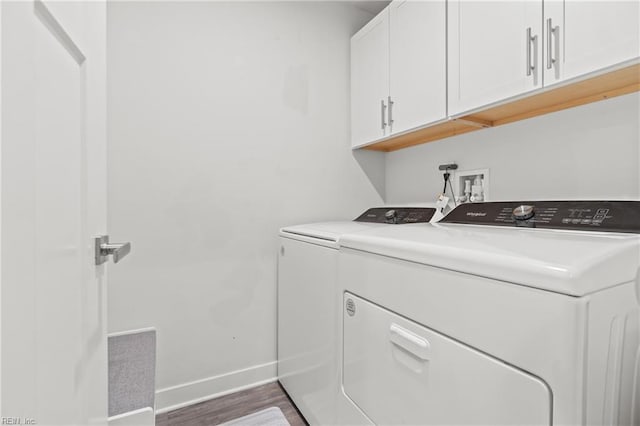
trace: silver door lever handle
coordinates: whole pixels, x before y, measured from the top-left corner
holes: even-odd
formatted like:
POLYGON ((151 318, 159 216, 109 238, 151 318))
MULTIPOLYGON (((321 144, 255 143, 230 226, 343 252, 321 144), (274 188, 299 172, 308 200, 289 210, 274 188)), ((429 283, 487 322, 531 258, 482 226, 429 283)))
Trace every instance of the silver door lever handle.
POLYGON ((111 255, 115 264, 117 263, 131 251, 131 242, 121 243, 109 243, 109 237, 105 235, 95 238, 95 261, 96 265, 102 264, 108 260, 108 256, 111 255))
POLYGON ((118 263, 120 259, 124 258, 130 251, 132 245, 128 242, 126 243, 101 244, 101 250, 102 254, 106 256, 111 255, 113 256, 114 263, 118 263))

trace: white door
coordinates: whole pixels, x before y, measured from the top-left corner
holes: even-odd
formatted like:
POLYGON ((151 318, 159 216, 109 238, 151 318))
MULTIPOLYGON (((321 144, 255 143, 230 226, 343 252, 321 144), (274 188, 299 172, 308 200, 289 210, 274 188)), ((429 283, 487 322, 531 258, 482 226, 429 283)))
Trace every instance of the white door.
POLYGON ((391 115, 389 121, 392 133, 398 133, 446 118, 446 6, 444 0, 428 1, 397 0, 390 4, 390 93, 393 104, 389 106, 391 115))
POLYGON ((640 57, 640 0, 611 1, 555 0, 545 0, 545 85, 579 76, 630 60, 640 57))
POLYGON ((542 86, 542 0, 516 1, 491 1, 449 0, 448 7, 449 115, 454 116, 467 111, 525 93, 542 86))
POLYGON ((390 133, 387 121, 387 114, 389 91, 389 13, 387 8, 372 20, 351 39, 351 113, 352 147, 358 147, 382 138, 390 133))
POLYGON ((1 2, 1 78, 1 129, 1 239, 2 331, 1 408, 3 417, 22 418, 22 425, 31 419, 39 424, 79 425, 107 423, 106 292, 105 267, 94 265, 94 236, 106 233, 106 149, 105 42, 106 18, 104 2, 25 2, 1 2))

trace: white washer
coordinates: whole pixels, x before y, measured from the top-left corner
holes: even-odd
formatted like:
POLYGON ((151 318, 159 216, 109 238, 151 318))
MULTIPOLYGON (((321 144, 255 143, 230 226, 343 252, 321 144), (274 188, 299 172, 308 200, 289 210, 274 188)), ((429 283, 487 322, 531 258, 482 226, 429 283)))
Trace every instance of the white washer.
POLYGON ((311 425, 336 424, 337 418, 351 418, 350 411, 357 418, 363 417, 357 410, 340 398, 340 372, 339 367, 341 295, 337 288, 337 266, 340 237, 347 233, 355 234, 388 226, 387 223, 402 223, 406 224, 427 222, 434 217, 435 209, 430 207, 371 208, 354 221, 317 223, 283 228, 280 232, 280 248, 278 264, 278 378, 300 411, 311 425), (348 412, 338 415, 339 410, 348 412))
POLYGON ((345 396, 375 424, 467 424, 640 425, 640 282, 638 277, 640 233, 640 202, 574 202, 482 203, 459 206, 437 225, 387 228, 342 237, 339 264, 339 287, 343 294, 343 388, 345 396))

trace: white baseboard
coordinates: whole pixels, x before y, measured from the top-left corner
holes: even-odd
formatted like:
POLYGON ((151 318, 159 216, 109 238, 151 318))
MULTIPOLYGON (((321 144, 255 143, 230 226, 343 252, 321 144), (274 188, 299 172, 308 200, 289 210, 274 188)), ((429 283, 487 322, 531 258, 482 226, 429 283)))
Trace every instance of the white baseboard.
POLYGON ((145 407, 147 408, 140 409, 114 416, 108 418, 108 426, 155 426, 155 417, 153 407, 145 407))
POLYGON ((222 396, 277 380, 277 361, 266 363, 220 375, 157 390, 156 395, 156 413, 159 414, 222 396))

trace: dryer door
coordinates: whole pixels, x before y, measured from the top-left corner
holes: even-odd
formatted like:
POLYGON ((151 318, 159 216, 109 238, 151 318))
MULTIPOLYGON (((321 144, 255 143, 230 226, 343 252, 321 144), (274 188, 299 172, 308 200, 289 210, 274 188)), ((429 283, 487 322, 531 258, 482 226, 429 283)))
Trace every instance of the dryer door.
POLYGON ((551 394, 547 386, 539 379, 489 356, 349 293, 344 293, 344 312, 343 383, 345 393, 376 424, 444 425, 448 424, 523 425, 527 424, 538 425, 551 424, 551 394))

